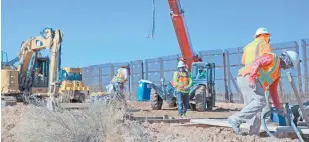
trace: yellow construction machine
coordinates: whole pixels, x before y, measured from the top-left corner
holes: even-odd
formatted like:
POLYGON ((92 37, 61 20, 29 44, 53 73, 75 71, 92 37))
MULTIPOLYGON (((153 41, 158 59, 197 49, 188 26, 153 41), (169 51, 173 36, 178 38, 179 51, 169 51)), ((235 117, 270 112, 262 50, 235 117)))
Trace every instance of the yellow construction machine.
POLYGON ((80 68, 74 68, 64 67, 66 68, 62 68, 60 75, 60 81, 61 83, 60 90, 59 90, 61 102, 78 102, 82 103, 85 102, 86 96, 88 96, 89 92, 89 87, 85 86, 83 82, 82 81, 82 69, 80 68))
POLYGON ((55 100, 59 95, 58 91, 59 89, 59 75, 61 59, 60 56, 61 50, 61 46, 63 39, 63 33, 57 29, 55 30, 51 28, 46 28, 41 32, 41 36, 32 37, 22 42, 20 51, 18 54, 19 63, 16 69, 6 67, 1 69, 1 95, 2 101, 5 101, 7 103, 16 103, 14 98, 21 96, 35 96, 38 98, 43 98, 47 100, 47 104, 50 106, 54 105, 55 100), (45 49, 50 49, 51 57, 45 56, 47 57, 40 56, 39 52, 45 49))

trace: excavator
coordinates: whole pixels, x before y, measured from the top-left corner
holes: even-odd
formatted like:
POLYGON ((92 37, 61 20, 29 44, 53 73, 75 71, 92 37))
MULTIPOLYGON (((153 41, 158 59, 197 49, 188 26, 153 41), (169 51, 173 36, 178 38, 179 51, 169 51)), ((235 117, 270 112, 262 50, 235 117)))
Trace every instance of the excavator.
POLYGON ((8 62, 6 53, 2 51, 2 61, 1 76, 2 76, 1 83, 1 97, 6 103, 6 105, 15 105, 18 99, 24 101, 25 96, 35 96, 41 98, 47 99, 49 107, 50 107, 57 102, 85 102, 85 92, 88 92, 89 88, 85 86, 81 80, 81 76, 82 72, 80 68, 71 68, 67 67, 62 69, 60 68, 61 62, 61 46, 63 39, 63 33, 57 29, 55 30, 51 28, 46 28, 41 32, 41 36, 32 37, 22 42, 20 51, 17 57, 8 62), (51 52, 51 57, 41 55, 39 52, 49 48, 51 52), (13 66, 18 60, 19 62, 17 67, 13 66))
POLYGON ((16 59, 19 59, 19 63, 17 69, 11 68, 5 68, 1 69, 1 97, 6 103, 6 105, 15 104, 19 96, 29 96, 34 95, 38 97, 47 99, 49 106, 51 106, 58 94, 58 74, 60 67, 60 62, 61 44, 63 40, 63 33, 57 29, 55 30, 51 28, 46 28, 41 32, 41 36, 32 37, 22 42, 20 51, 16 59), (41 56, 37 53, 45 49, 50 49, 51 53, 51 57, 46 56, 46 57, 41 56))
MULTIPOLYGON (((193 85, 190 89, 190 106, 192 110, 202 111, 211 110, 215 104, 215 100, 216 96, 214 85, 215 85, 215 64, 213 63, 203 62, 202 58, 195 54, 194 53, 187 31, 184 19, 184 12, 180 4, 179 0, 167 0, 171 11, 170 14, 171 18, 181 51, 182 57, 178 59, 185 62, 186 66, 192 77, 193 85)), ((164 100, 171 107, 175 107, 176 105, 175 87, 172 81, 166 83, 164 78, 162 78, 160 86, 152 84, 151 105, 152 109, 156 110, 161 109, 164 100)))

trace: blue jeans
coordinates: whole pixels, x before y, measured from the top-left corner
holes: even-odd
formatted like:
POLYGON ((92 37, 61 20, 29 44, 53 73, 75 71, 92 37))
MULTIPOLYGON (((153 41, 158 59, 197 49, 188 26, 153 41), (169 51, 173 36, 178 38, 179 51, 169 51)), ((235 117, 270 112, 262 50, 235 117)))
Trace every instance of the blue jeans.
POLYGON ((189 105, 189 93, 177 92, 176 93, 177 104, 178 110, 178 115, 180 116, 186 113, 189 105))

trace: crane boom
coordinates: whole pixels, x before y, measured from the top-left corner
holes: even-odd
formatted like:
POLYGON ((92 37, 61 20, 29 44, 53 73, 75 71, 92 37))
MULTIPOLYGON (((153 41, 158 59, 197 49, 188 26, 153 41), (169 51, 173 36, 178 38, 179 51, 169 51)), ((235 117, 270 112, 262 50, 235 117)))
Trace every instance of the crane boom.
POLYGON ((181 7, 179 0, 168 0, 169 5, 171 12, 172 13, 170 13, 173 24, 178 41, 181 51, 181 52, 189 71, 191 70, 191 66, 193 62, 201 61, 201 59, 197 56, 195 55, 189 38, 189 34, 187 33, 187 29, 185 23, 184 16, 184 12, 181 7))

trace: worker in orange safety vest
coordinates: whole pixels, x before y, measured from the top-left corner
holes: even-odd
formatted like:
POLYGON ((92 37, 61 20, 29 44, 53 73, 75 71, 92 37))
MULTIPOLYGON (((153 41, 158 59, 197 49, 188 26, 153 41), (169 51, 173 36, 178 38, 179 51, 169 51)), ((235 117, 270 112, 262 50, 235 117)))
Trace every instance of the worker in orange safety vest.
POLYGON ((228 118, 228 121, 232 127, 234 131, 238 134, 244 134, 240 132, 240 125, 245 122, 249 123, 249 135, 259 135, 259 133, 261 122, 261 116, 263 108, 267 105, 265 95, 265 91, 269 88, 269 93, 274 105, 277 110, 281 110, 280 102, 277 90, 280 77, 280 68, 285 70, 291 68, 296 68, 300 61, 297 53, 293 51, 285 51, 279 56, 273 53, 266 53, 247 64, 242 68, 239 71, 237 79, 237 82, 240 89, 244 98, 244 102, 245 106, 241 111, 234 114, 228 118))
POLYGON ((241 61, 243 65, 245 65, 251 62, 258 57, 264 55, 262 54, 272 52, 272 50, 269 44, 271 34, 270 34, 266 28, 258 28, 255 35, 255 39, 246 46, 243 49, 242 61, 241 61))
POLYGON ((173 84, 175 85, 176 89, 176 95, 178 111, 179 118, 186 117, 186 113, 189 106, 189 94, 190 88, 192 85, 192 80, 190 76, 190 75, 186 69, 186 66, 184 62, 183 61, 179 61, 178 66, 178 71, 174 72, 173 79, 173 84))

